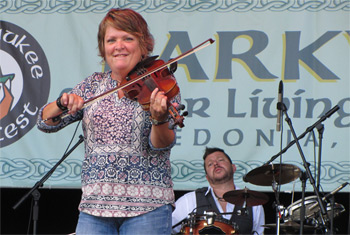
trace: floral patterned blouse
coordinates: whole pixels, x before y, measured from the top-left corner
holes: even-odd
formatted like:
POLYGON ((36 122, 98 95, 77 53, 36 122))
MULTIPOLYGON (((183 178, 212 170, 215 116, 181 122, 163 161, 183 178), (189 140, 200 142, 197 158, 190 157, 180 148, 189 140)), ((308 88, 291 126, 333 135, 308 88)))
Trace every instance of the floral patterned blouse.
MULTIPOLYGON (((124 97, 120 99, 115 92, 79 111, 76 115, 63 118, 57 126, 49 126, 42 122, 42 111, 45 106, 41 108, 37 123, 39 129, 48 133, 57 131, 75 121, 82 120, 85 146, 85 156, 82 166, 82 197, 78 210, 92 215, 106 217, 131 217, 146 213, 166 204, 174 204, 174 198, 173 185, 171 177, 170 150, 174 145, 175 141, 166 148, 158 149, 151 145, 150 138, 151 124, 149 120, 150 113, 143 110, 139 103, 124 97)), ((81 96, 85 101, 116 87, 117 83, 111 77, 111 71, 104 73, 95 73, 88 77, 76 86, 71 92, 81 96)), ((180 93, 171 102, 180 102, 180 93)))

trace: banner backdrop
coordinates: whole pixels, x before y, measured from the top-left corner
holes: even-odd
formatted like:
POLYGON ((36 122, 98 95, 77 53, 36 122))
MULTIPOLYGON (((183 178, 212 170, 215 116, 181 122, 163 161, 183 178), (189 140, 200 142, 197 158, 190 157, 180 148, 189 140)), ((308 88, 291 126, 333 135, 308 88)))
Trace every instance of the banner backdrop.
MULTIPOLYGON (((321 161, 320 181, 323 191, 329 191, 350 180, 350 69, 350 2, 346 0, 312 1, 233 0, 229 1, 215 0, 202 1, 128 0, 119 1, 45 0, 30 1, 18 0, 1 0, 0 5, 0 81, 1 116, 0 137, 1 148, 0 169, 0 187, 31 187, 76 143, 82 132, 80 124, 74 124, 54 134, 41 133, 35 126, 36 117, 41 106, 56 99, 64 91, 71 88, 95 71, 104 71, 97 49, 97 34, 98 24, 111 7, 132 8, 144 16, 156 41, 154 53, 166 62, 210 38, 216 40, 213 44, 178 62, 178 68, 175 74, 188 115, 185 119, 185 127, 177 130, 177 145, 172 149, 171 159, 174 188, 178 190, 189 190, 207 185, 203 168, 202 154, 206 146, 223 148, 230 156, 237 167, 235 181, 241 188, 246 186, 252 190, 271 191, 271 186, 257 186, 243 181, 243 176, 275 157, 274 163, 292 164, 305 171, 301 153, 309 164, 312 175, 317 180, 317 164, 321 161), (279 81, 283 81, 283 96, 290 122, 284 121, 287 116, 283 115, 281 132, 276 131, 277 98, 279 81), (300 140, 300 152, 294 143, 280 155, 281 151, 293 140, 292 128, 297 136, 306 133, 300 140), (332 108, 339 106, 339 110, 330 116, 326 116, 332 108), (310 128, 321 119, 325 119, 315 128, 310 128)), ((82 144, 71 153, 46 182, 44 187, 80 187, 81 164, 84 154, 82 144)), ((300 179, 281 186, 283 191, 301 191, 300 179)), ((312 191, 311 183, 307 180, 307 190, 312 191)))

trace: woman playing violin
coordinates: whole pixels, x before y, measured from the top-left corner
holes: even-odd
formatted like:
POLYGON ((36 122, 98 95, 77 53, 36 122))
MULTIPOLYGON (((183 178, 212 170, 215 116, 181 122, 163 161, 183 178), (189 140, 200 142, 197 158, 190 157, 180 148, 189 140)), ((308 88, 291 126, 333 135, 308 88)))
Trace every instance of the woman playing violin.
POLYGON ((174 199, 173 184, 171 178, 170 151, 175 143, 175 131, 168 128, 168 109, 169 103, 180 103, 180 97, 179 93, 170 100, 160 89, 156 88, 151 91, 149 109, 144 110, 138 102, 127 98, 122 89, 109 95, 87 107, 83 107, 85 101, 119 86, 139 62, 149 57, 154 48, 154 40, 148 29, 147 24, 141 15, 130 9, 111 9, 100 23, 98 34, 98 46, 100 55, 109 66, 111 70, 103 73, 99 72, 94 73, 82 81, 69 92, 64 94, 55 101, 41 108, 37 123, 39 129, 45 132, 55 132, 76 121, 82 120, 85 145, 85 156, 82 165, 82 195, 79 207, 80 213, 76 230, 76 234, 171 234, 171 216, 174 199), (51 118, 62 114, 63 110, 71 114, 58 120, 51 118))

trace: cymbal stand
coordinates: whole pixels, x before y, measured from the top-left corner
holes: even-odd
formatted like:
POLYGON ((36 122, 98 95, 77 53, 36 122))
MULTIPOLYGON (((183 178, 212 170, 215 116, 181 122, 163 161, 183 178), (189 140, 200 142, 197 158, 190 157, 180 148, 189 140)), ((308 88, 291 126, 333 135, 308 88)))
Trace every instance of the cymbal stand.
POLYGON ((302 171, 300 178, 300 179, 302 183, 302 197, 301 201, 300 216, 300 235, 302 235, 303 234, 305 218, 305 190, 306 186, 307 176, 304 171, 303 173, 302 171))
MULTIPOLYGON (((285 115, 285 119, 289 126, 294 139, 301 157, 307 178, 308 178, 313 188, 317 198, 319 205, 321 209, 322 216, 321 217, 322 223, 325 229, 326 234, 327 233, 329 232, 324 220, 323 216, 328 217, 328 215, 325 207, 319 192, 316 186, 315 181, 312 175, 309 167, 309 163, 307 162, 302 150, 302 149, 297 136, 293 127, 292 122, 288 115, 286 105, 282 102, 278 102, 277 106, 280 108, 285 115)), ((301 226, 301 230, 303 230, 303 226, 301 226)))
POLYGON ((334 205, 335 207, 334 195, 332 195, 332 197, 330 199, 331 209, 330 224, 330 234, 335 234, 333 233, 333 229, 334 223, 333 225, 334 213, 334 205))
POLYGON ((248 196, 247 189, 245 186, 244 200, 242 208, 242 215, 247 215, 247 211, 248 213, 247 208, 247 200, 248 196))
POLYGON ((276 202, 274 206, 275 206, 276 214, 276 234, 279 235, 280 233, 280 221, 281 217, 280 204, 278 190, 278 183, 276 182, 275 175, 275 171, 273 163, 272 164, 272 177, 273 175, 272 189, 275 195, 276 202))

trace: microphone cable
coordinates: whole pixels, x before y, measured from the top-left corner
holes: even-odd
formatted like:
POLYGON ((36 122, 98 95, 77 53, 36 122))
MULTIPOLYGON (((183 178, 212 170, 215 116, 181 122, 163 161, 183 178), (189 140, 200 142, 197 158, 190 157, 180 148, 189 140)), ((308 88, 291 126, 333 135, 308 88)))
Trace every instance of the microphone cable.
POLYGON ((69 150, 74 138, 75 137, 79 126, 81 122, 81 121, 80 119, 75 129, 72 137, 63 155, 65 155, 67 152, 69 150))

